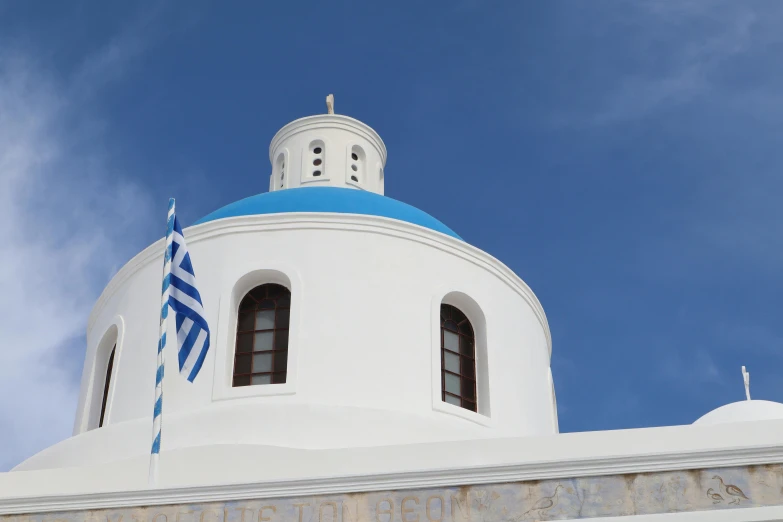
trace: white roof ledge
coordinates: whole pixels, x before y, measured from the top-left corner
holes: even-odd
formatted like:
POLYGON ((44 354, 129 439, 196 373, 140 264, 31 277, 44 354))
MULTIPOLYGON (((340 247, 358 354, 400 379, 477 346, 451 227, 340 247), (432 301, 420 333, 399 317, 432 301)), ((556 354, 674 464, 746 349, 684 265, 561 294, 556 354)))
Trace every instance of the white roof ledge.
POLYGON ((706 426, 687 426, 564 434, 548 437, 446 442, 387 447, 320 450, 285 449, 266 446, 230 445, 185 448, 161 454, 160 483, 157 489, 147 489, 148 459, 143 457, 97 466, 0 473, 0 514, 24 513, 266 498, 477 484, 691 469, 755 465, 783 462, 783 421, 775 420, 706 426))

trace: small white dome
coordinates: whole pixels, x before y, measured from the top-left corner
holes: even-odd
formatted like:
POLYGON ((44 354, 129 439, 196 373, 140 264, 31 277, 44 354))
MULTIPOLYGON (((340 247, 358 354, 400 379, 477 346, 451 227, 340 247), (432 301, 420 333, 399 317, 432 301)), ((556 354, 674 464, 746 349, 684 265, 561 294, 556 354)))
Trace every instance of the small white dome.
POLYGON ((762 400, 746 400, 728 404, 711 411, 700 418, 693 423, 699 425, 711 425, 727 423, 762 420, 783 419, 783 404, 775 402, 762 400))

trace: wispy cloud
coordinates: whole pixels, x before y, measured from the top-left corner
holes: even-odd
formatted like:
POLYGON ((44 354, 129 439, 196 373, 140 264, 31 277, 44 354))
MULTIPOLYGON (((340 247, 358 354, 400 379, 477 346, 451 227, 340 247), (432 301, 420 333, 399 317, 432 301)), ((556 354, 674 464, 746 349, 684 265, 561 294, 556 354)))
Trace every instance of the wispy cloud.
MULTIPOLYGON (((111 37, 107 43, 84 58, 68 80, 71 93, 74 99, 86 100, 108 84, 125 76, 130 68, 162 37, 162 28, 160 22, 164 4, 159 3, 148 6, 123 26, 119 32, 111 37)), ((169 25, 168 30, 174 29, 169 25)))
POLYGON ((712 355, 708 350, 700 349, 691 351, 687 350, 666 350, 665 355, 660 361, 660 371, 663 377, 668 380, 669 384, 681 389, 689 389, 702 386, 708 383, 720 383, 723 379, 721 372, 712 355))
MULTIPOLYGON (((690 101, 696 97, 706 95, 714 86, 709 75, 726 59, 744 50, 748 44, 748 33, 756 18, 751 12, 737 19, 729 19, 719 24, 720 28, 695 38, 686 38, 684 45, 674 48, 664 60, 665 64, 660 70, 650 70, 621 78, 617 86, 608 92, 602 106, 594 116, 593 123, 608 124, 642 117, 666 104, 676 105, 690 101)), ((677 21, 683 16, 694 14, 683 6, 676 11, 677 21)), ((676 20, 669 18, 652 23, 671 24, 676 20)), ((652 12, 659 11, 662 4, 640 4, 657 6, 652 12)), ((646 15, 642 9, 641 16, 646 15)))
POLYGON ((597 24, 607 30, 611 27, 623 29, 633 35, 633 65, 622 69, 605 64, 604 77, 612 79, 612 84, 603 86, 583 107, 568 107, 568 112, 556 114, 556 125, 608 125, 632 121, 649 116, 658 110, 676 108, 695 101, 717 105, 749 89, 758 97, 761 91, 779 99, 776 87, 737 85, 728 80, 724 71, 749 54, 783 41, 779 28, 783 18, 783 5, 778 2, 743 2, 721 1, 714 2, 671 0, 641 0, 619 4, 612 3, 613 9, 600 10, 595 3, 583 5, 582 9, 590 8, 592 17, 600 15, 601 19, 597 24))
POLYGON ((683 168, 675 185, 672 175, 662 171, 660 179, 671 178, 683 204, 672 205, 662 201, 659 218, 669 227, 663 237, 648 237, 639 252, 640 264, 652 263, 648 270, 652 277, 697 278, 706 273, 698 269, 706 263, 750 267, 772 273, 783 263, 783 213, 777 197, 783 189, 783 156, 777 143, 783 131, 783 76, 775 64, 783 44, 783 3, 772 1, 764 2, 653 0, 626 3, 612 21, 634 35, 634 66, 610 68, 606 76, 613 79, 602 92, 596 92, 586 105, 557 120, 577 127, 607 130, 638 123, 667 135, 668 143, 688 146, 681 150, 668 144, 661 154, 673 154, 674 161, 666 165, 686 164, 696 157, 713 161, 709 171, 683 168), (668 262, 660 263, 661 252, 671 252, 668 262))
POLYGON ((0 254, 0 331, 3 335, 0 353, 0 425, 4 443, 0 451, 0 470, 10 468, 24 458, 70 435, 78 392, 78 380, 84 354, 83 338, 87 315, 110 275, 133 254, 149 203, 144 191, 129 180, 119 160, 108 154, 106 134, 94 132, 96 116, 91 110, 86 85, 97 87, 121 74, 126 58, 139 50, 125 48, 127 37, 85 58, 81 72, 69 80, 60 79, 22 50, 5 50, 0 56, 0 254))

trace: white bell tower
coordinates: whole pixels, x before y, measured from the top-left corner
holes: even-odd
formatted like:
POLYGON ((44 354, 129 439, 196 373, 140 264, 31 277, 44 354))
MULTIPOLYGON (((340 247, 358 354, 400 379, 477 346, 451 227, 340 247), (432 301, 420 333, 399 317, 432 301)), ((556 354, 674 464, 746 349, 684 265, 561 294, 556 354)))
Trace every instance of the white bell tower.
POLYGON ((286 125, 275 134, 270 145, 270 161, 272 165, 269 188, 269 192, 292 188, 315 186, 333 186, 360 189, 384 195, 384 168, 387 154, 385 146, 379 135, 368 125, 349 117, 333 113, 334 100, 331 94, 327 98, 327 114, 301 118, 286 125))

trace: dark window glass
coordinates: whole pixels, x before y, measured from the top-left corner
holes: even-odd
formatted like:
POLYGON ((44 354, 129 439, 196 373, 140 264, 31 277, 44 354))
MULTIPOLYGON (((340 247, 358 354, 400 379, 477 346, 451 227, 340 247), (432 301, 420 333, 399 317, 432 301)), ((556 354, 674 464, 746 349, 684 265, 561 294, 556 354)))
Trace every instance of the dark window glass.
POLYGON ((441 347, 442 401, 473 411, 477 411, 476 394, 475 347, 475 341, 473 328, 466 316, 458 309, 450 305, 442 304, 440 313, 441 317, 441 347))
POLYGON ((286 383, 288 348, 288 335, 290 312, 290 292, 285 286, 274 284, 265 284, 252 289, 241 302, 239 309, 233 379, 233 386, 244 386, 261 384, 286 383))
POLYGON ((236 386, 245 386, 250 384, 250 375, 246 375, 242 376, 235 376, 234 378, 233 385, 236 386))
POLYGON ((254 315, 251 313, 239 313, 238 328, 238 332, 249 332, 254 330, 254 315))
POLYGON ((114 357, 115 356, 116 344, 112 349, 109 359, 105 376, 105 380, 103 396, 101 409, 99 423, 99 427, 103 426, 105 414, 107 403, 108 393, 112 374, 114 357))

